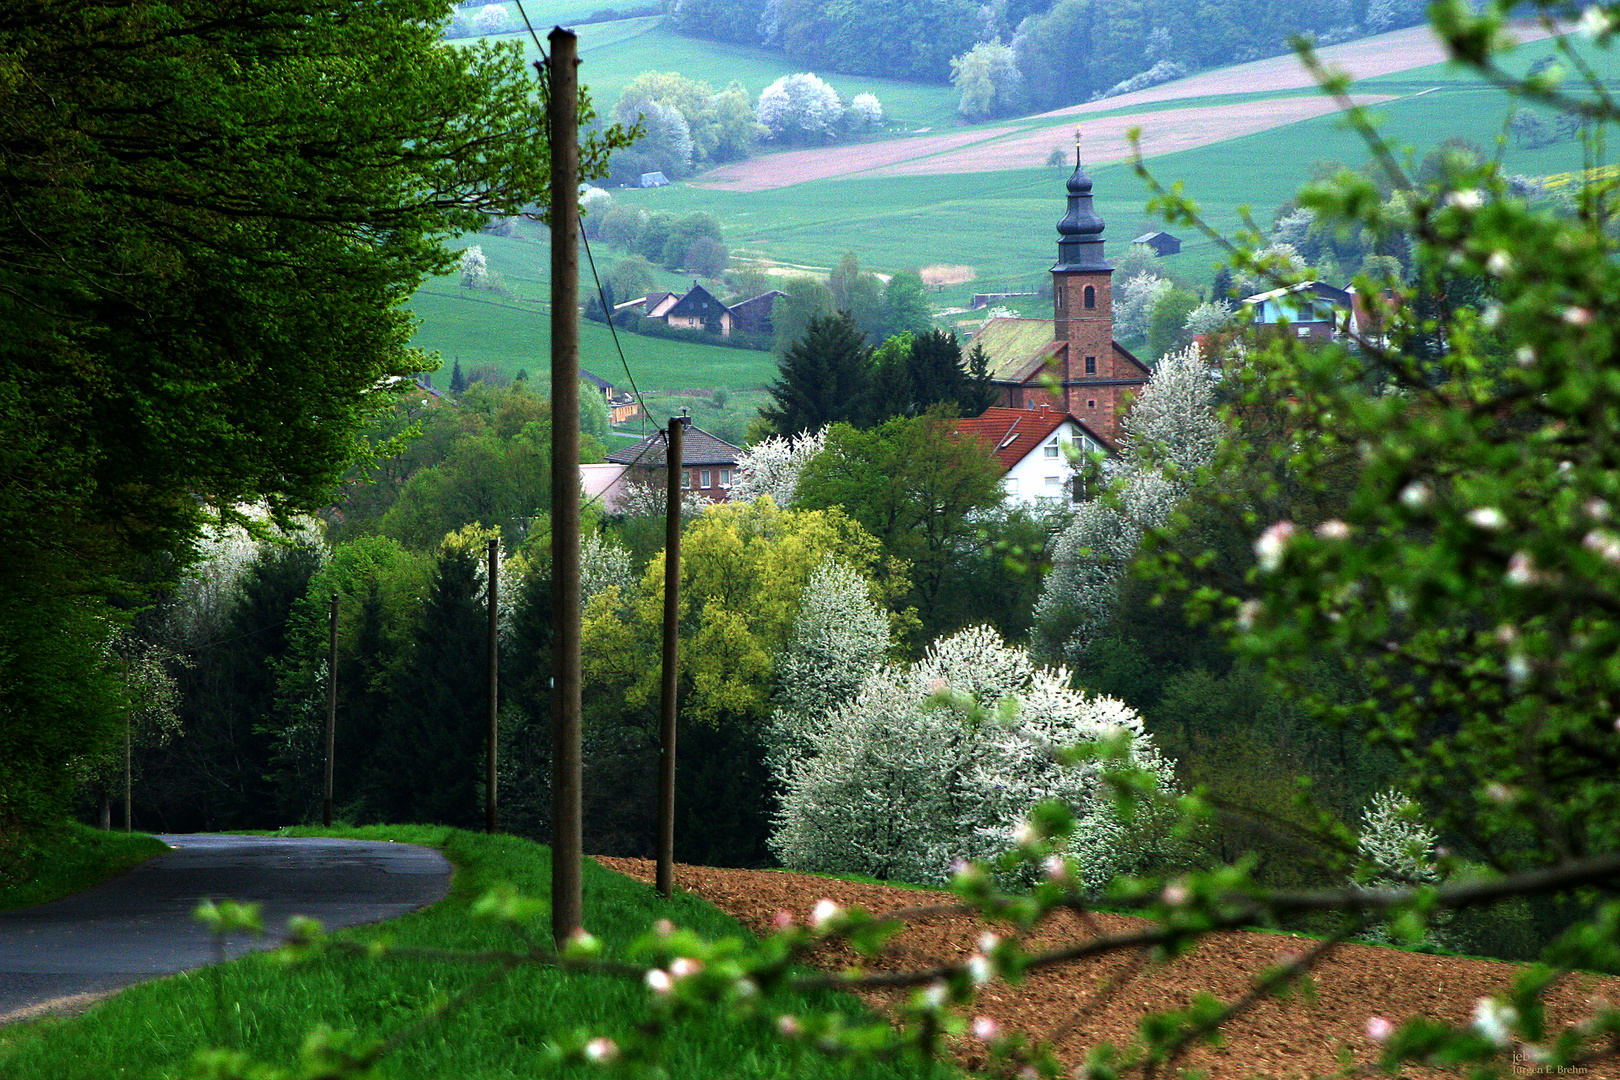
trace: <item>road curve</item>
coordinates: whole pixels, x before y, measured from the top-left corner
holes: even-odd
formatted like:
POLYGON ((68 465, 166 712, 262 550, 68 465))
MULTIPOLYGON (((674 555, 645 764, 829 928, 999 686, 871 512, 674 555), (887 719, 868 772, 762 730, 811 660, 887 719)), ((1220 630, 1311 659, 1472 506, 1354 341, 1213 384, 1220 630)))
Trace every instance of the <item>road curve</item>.
POLYGON ((410 912, 442 899, 448 891, 452 867, 437 850, 414 845, 324 838, 246 837, 211 834, 159 835, 174 849, 87 891, 34 907, 0 912, 0 1022, 34 1014, 58 1000, 105 993, 141 981, 203 966, 215 960, 214 940, 190 913, 205 898, 260 902, 267 935, 261 939, 233 938, 228 944, 228 956, 274 947, 284 939, 287 918, 297 914, 317 918, 330 928, 376 922, 410 912))

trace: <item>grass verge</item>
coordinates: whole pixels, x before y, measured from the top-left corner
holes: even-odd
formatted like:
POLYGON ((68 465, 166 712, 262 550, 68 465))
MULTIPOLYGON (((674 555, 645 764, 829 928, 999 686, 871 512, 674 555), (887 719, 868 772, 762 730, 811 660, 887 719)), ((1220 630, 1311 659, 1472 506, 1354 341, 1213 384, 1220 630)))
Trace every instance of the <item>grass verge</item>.
MULTIPOLYGON (((381 1039, 406 1026, 424 1010, 476 981, 487 969, 432 960, 329 955, 289 968, 272 956, 261 955, 133 987, 73 1020, 47 1019, 0 1029, 0 1075, 10 1080, 177 1078, 187 1075, 198 1049, 221 1046, 243 1049, 262 1061, 291 1064, 308 1032, 320 1025, 381 1039)), ((620 1038, 643 1016, 649 991, 641 982, 533 968, 518 968, 489 990, 406 1040, 385 1062, 383 1075, 396 1078, 492 1078, 593 1075, 600 1069, 555 1066, 545 1053, 548 1042, 574 1031, 620 1038)), ((549 850, 526 840, 428 827, 378 827, 352 830, 290 830, 294 835, 328 835, 429 844, 440 848, 457 868, 447 900, 383 926, 345 931, 343 937, 458 950, 507 949, 517 944, 509 930, 470 918, 472 902, 501 881, 530 896, 546 896, 550 880, 549 850)), ((747 1023, 705 1014, 680 1020, 669 1028, 662 1065, 669 1080, 846 1076, 882 1079, 916 1076, 914 1068, 841 1063, 774 1036, 762 1021, 747 1023)), ((657 918, 666 918, 708 936, 745 933, 735 921, 689 894, 662 901, 652 889, 586 861, 584 880, 585 924, 604 943, 606 956, 617 956, 657 918)), ((838 1008, 854 1016, 865 1013, 858 1001, 833 995, 808 996, 780 1003, 782 1009, 838 1008)), ((540 916, 534 936, 546 937, 549 924, 540 916)))
POLYGON ((141 833, 108 832, 69 822, 23 841, 20 849, 7 859, 4 875, 0 875, 0 911, 36 905, 92 887, 102 881, 169 849, 154 837, 141 833))

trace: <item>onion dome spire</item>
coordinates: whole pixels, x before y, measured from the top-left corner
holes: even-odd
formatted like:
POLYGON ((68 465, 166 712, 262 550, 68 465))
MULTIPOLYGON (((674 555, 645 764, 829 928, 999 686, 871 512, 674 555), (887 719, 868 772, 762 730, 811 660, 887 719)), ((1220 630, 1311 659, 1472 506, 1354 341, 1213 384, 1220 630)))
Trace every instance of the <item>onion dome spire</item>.
POLYGON ((1079 128, 1076 128, 1075 168, 1066 185, 1068 196, 1067 213, 1056 226, 1060 236, 1056 269, 1083 269, 1104 270, 1112 268, 1104 261, 1102 235, 1105 224, 1093 209, 1092 194, 1093 182, 1081 166, 1079 150, 1079 128))

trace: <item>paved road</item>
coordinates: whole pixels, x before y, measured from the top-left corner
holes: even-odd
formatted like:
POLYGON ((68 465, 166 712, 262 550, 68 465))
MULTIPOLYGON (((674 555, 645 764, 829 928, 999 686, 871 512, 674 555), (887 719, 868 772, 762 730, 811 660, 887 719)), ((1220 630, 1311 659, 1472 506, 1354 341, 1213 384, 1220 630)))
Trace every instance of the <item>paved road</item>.
POLYGON ((266 931, 264 940, 231 939, 229 956, 276 946, 284 937, 288 916, 311 915, 331 928, 381 921, 433 903, 447 894, 452 867, 437 851, 413 845, 334 839, 272 838, 193 834, 159 836, 174 849, 88 891, 35 907, 0 913, 0 1017, 65 996, 106 992, 143 980, 204 966, 214 960, 214 940, 190 914, 200 900, 210 898, 260 902, 266 931))

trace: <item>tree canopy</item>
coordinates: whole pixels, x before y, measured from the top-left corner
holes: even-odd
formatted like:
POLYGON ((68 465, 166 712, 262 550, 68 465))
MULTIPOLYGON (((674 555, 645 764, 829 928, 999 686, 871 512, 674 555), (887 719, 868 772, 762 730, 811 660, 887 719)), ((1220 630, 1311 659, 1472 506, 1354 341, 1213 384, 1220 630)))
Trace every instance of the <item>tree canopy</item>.
MULTIPOLYGON (((425 275, 449 269, 456 257, 440 241, 546 200, 547 141, 532 137, 545 115, 516 45, 442 43, 443 5, 431 0, 388 0, 360 5, 312 0, 224 8, 199 0, 13 6, 0 26, 0 186, 8 195, 0 242, 0 533, 15 556, 0 571, 0 605, 39 592, 94 595, 133 558, 184 547, 206 507, 229 518, 240 503, 259 502, 277 519, 322 505, 354 454, 359 424, 391 400, 391 383, 425 367, 402 302, 425 275)), ((7 680, 63 662, 56 636, 0 631, 7 680)), ((44 700, 16 700, 6 723, 36 734, 56 721, 44 700)), ((612 133, 587 147, 585 172, 599 174, 612 133)), ((0 788, 15 790, 11 778, 0 763, 0 788)))

